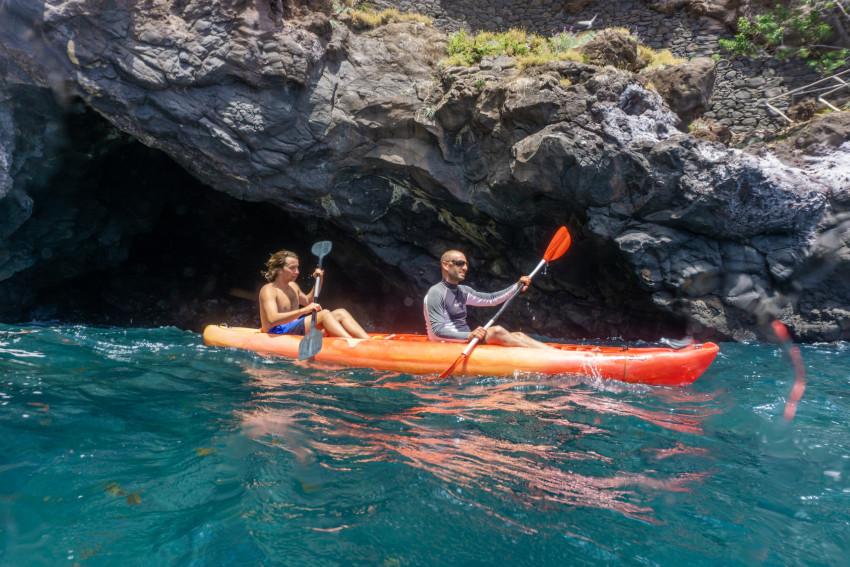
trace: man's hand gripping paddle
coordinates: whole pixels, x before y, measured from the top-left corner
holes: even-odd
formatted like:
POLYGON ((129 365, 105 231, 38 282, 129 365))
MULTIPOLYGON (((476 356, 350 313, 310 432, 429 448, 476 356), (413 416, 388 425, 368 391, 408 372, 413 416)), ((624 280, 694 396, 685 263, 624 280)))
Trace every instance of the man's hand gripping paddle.
MULTIPOLYGON (((532 279, 540 269, 551 261, 561 257, 569 247, 571 242, 571 238, 566 227, 562 225, 551 241, 543 256, 543 258, 537 266, 529 275, 532 279)), ((479 338, 473 338, 461 354, 450 367, 439 376, 439 378, 445 378, 451 375, 460 362, 468 358, 468 357, 479 341, 479 338)), ((511 301, 518 293, 522 287, 522 283, 518 283, 517 288, 493 317, 483 328, 486 330, 493 324, 502 313, 511 301)))
MULTIPOLYGON (((308 321, 309 321, 310 330, 304 338, 300 341, 298 351, 298 360, 303 360, 314 356, 319 353, 322 347, 322 332, 317 329, 315 325, 316 322, 315 311, 310 314, 308 321)), ((321 269, 324 256, 330 252, 333 244, 329 241, 321 241, 314 244, 311 250, 313 254, 318 257, 318 268, 321 269)), ((313 302, 317 302, 319 296, 321 283, 321 275, 316 280, 313 302)))

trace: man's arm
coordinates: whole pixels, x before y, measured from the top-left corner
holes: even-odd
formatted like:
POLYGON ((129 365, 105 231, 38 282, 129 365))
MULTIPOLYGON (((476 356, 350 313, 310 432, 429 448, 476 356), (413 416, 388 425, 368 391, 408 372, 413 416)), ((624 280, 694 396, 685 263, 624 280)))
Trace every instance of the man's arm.
POLYGON ((300 307, 294 310, 283 312, 279 311, 276 294, 273 288, 264 287, 261 291, 260 296, 260 301, 267 318, 271 327, 288 323, 311 312, 318 304, 311 303, 304 307, 300 307))
MULTIPOLYGON (((297 295, 298 296, 300 305, 306 305, 314 302, 315 295, 316 291, 316 286, 315 284, 308 294, 304 294, 301 290, 299 286, 293 282, 291 285, 295 287, 297 295)), ((315 278, 324 277, 324 270, 317 267, 313 274, 313 276, 317 283, 321 280, 315 278)))
POLYGON ((478 306, 491 306, 498 305, 506 301, 517 288, 517 284, 512 284, 506 288, 497 292, 487 293, 480 292, 467 286, 462 286, 467 294, 467 305, 478 306))

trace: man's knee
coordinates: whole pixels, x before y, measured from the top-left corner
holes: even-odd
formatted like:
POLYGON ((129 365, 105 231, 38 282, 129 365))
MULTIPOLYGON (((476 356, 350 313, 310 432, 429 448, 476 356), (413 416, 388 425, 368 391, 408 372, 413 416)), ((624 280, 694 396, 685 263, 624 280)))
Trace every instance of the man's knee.
POLYGON ((488 338, 492 338, 498 340, 502 340, 507 336, 511 334, 502 327, 497 325, 489 328, 488 331, 488 338))

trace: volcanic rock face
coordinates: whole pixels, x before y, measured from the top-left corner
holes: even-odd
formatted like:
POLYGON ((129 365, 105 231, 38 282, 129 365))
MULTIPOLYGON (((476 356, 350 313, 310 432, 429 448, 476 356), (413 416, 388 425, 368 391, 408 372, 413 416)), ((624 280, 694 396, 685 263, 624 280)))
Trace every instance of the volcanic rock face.
MULTIPOLYGON (((848 142, 831 135, 814 161, 779 159, 769 150, 751 154, 699 140, 676 129, 681 122, 656 91, 645 89, 629 71, 563 61, 521 71, 510 57, 491 57, 470 68, 437 66, 445 52, 446 36, 425 24, 397 23, 357 33, 329 18, 325 4, 263 1, 167 3, 159 0, 114 3, 9 0, 4 7, 0 44, 5 95, 0 98, 0 274, 5 313, 26 299, 21 285, 39 287, 33 271, 52 262, 46 250, 74 243, 42 230, 38 204, 54 194, 37 163, 51 150, 50 109, 28 113, 21 99, 48 87, 64 101, 80 98, 122 132, 168 155, 204 184, 239 199, 267 203, 286 212, 292 224, 280 227, 281 238, 309 229, 314 218, 348 241, 338 266, 352 276, 353 293, 374 310, 418 309, 421 294, 439 277, 435 261, 447 247, 461 247, 475 263, 470 283, 481 289, 495 288, 529 270, 560 223, 570 226, 574 247, 523 298, 533 309, 518 307, 506 323, 551 336, 655 336, 683 332, 718 338, 758 338, 765 322, 778 316, 804 339, 850 339, 850 294, 847 245, 848 142)), ((103 251, 93 260, 79 258, 78 271, 121 261, 121 241, 151 229, 144 220, 112 222, 107 214, 92 228, 103 251)), ((373 316, 376 326, 390 319, 373 316)))
POLYGON ((643 74, 647 81, 652 82, 672 110, 686 123, 690 123, 710 108, 716 75, 716 64, 709 58, 698 58, 679 65, 665 67, 647 72, 643 74))

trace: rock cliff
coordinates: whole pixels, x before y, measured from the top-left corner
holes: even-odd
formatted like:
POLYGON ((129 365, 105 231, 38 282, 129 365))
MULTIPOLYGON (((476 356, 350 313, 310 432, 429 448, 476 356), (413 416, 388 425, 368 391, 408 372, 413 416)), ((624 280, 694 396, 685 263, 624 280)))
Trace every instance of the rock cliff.
MULTIPOLYGON (((77 155, 58 170, 51 159, 62 152, 55 127, 58 117, 83 104, 107 120, 94 148, 113 157, 135 140, 166 155, 210 189, 281 211, 274 242, 264 252, 332 234, 340 245, 336 261, 373 325, 389 325, 401 311, 414 326, 423 292, 439 277, 435 260, 446 247, 462 247, 475 264, 471 282, 483 289, 503 285, 532 267, 559 224, 569 226, 575 243, 566 256, 551 266, 505 321, 515 327, 552 336, 619 336, 652 339, 666 333, 737 339, 761 337, 767 321, 778 316, 803 340, 850 339, 850 215, 850 147, 846 112, 818 118, 808 131, 779 147, 761 147, 745 152, 698 139, 679 129, 694 105, 672 111, 668 102, 626 70, 561 61, 521 71, 509 57, 490 57, 471 67, 441 67, 447 36, 423 23, 396 23, 354 32, 321 1, 166 2, 162 0, 131 0, 122 3, 7 0, 0 10, 0 77, 0 213, 0 306, 7 320, 25 316, 48 284, 125 261, 132 242, 156 231, 153 212, 168 208, 179 187, 142 187, 136 204, 124 200, 126 188, 62 191, 69 162, 79 167, 99 156, 77 155), (61 261, 68 272, 47 271, 61 261)), ((219 246, 231 240, 210 230, 211 245, 219 246)), ((133 158, 157 160, 144 151, 133 150, 133 158)), ((203 208, 203 194, 188 206, 203 208)))

